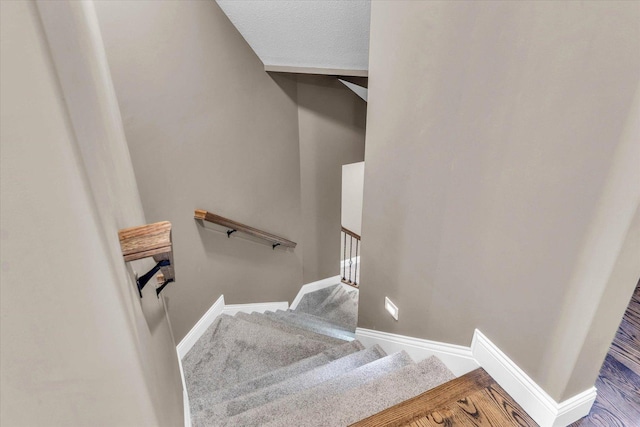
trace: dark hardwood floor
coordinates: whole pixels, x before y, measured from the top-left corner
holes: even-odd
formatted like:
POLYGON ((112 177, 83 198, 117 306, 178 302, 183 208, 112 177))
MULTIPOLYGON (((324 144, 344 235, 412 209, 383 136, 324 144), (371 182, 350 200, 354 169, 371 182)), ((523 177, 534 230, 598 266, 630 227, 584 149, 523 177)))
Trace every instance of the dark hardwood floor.
POLYGON ((396 426, 419 427, 480 426, 510 426, 533 427, 538 426, 518 404, 514 402, 486 371, 480 368, 424 393, 352 425, 352 427, 396 426))
POLYGON ((571 427, 640 427, 640 281, 639 281, 601 370, 596 385, 598 392, 597 398, 588 416, 572 424, 571 427))
MULTIPOLYGON (((467 374, 356 423, 351 427, 440 427, 477 426, 508 427, 512 426, 531 427, 538 426, 511 397, 481 368, 467 374)), ((640 427, 640 280, 602 367, 596 384, 598 395, 589 415, 571 425, 571 427, 640 427)))

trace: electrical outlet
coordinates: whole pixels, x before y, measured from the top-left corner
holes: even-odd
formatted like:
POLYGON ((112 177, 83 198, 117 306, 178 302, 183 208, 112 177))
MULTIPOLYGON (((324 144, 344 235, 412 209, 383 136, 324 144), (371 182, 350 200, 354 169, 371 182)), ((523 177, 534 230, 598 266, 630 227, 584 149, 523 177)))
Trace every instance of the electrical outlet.
POLYGON ((398 319, 398 313, 399 311, 397 306, 393 303, 391 301, 388 297, 385 297, 385 308, 388 313, 397 321, 398 319))

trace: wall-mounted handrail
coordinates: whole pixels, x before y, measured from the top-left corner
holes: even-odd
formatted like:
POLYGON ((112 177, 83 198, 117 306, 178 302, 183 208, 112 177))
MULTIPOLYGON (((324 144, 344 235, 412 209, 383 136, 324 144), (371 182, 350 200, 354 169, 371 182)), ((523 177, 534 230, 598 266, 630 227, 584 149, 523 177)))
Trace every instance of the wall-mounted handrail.
POLYGON ((142 297, 142 290, 147 283, 158 271, 162 272, 159 276, 158 280, 163 284, 169 283, 175 280, 171 234, 171 223, 167 221, 124 229, 118 231, 122 253, 125 262, 127 262, 152 257, 157 262, 156 266, 147 273, 141 276, 137 280, 137 285, 140 296, 142 297))
POLYGON ((292 241, 235 221, 204 210, 196 209, 193 217, 197 220, 211 222, 222 226, 228 228, 227 234, 229 238, 234 232, 241 232, 266 241, 270 242, 273 248, 280 246, 287 248, 295 248, 297 244, 292 241))

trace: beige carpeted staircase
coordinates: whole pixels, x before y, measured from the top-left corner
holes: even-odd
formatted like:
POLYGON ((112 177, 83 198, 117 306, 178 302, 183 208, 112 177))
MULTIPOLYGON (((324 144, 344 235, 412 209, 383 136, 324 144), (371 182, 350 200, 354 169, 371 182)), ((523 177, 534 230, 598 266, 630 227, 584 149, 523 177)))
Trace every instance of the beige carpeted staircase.
POLYGON ((354 338, 357 319, 358 290, 348 291, 341 283, 305 295, 295 310, 219 316, 182 360, 193 426, 346 426, 452 379, 453 375, 435 356, 415 364, 404 351, 388 355, 378 346, 365 348, 354 338))

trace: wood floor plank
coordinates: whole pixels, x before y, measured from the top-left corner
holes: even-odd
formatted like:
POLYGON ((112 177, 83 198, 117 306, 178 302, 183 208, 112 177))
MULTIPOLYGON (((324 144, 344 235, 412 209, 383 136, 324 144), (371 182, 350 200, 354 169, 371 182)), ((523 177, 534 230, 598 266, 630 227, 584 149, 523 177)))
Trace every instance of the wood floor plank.
POLYGON ((632 325, 625 317, 621 323, 609 353, 634 372, 640 376, 640 330, 632 325))
POLYGON ((640 427, 640 279, 634 293, 600 372, 596 385, 598 391, 596 400, 588 416, 572 424, 571 427, 640 427))
POLYGON ((420 395, 394 406, 356 423, 352 424, 353 427, 359 427, 400 426, 411 421, 441 408, 458 398, 470 395, 476 391, 483 389, 496 382, 482 369, 477 369, 469 373, 439 386, 420 395))
POLYGON ((506 418, 511 424, 512 426, 527 427, 537 427, 537 424, 513 399, 497 384, 491 386, 486 390, 497 405, 503 412, 506 418))
POLYGON ((496 402, 491 392, 487 388, 471 395, 457 402, 459 408, 463 410, 469 421, 478 426, 489 427, 514 426, 512 419, 506 414, 496 402))
POLYGON ((588 416, 579 420, 576 422, 570 425, 570 427, 624 427, 637 426, 637 424, 626 424, 615 414, 607 407, 603 407, 598 399, 597 399, 592 408, 588 416))
POLYGON ((636 374, 623 364, 608 354, 601 370, 601 376, 599 377, 598 390, 605 392, 604 387, 609 387, 612 391, 606 390, 608 395, 615 396, 616 401, 624 400, 633 405, 640 415, 640 376, 636 374))
POLYGON ((451 411, 435 411, 433 413, 423 417, 416 419, 407 425, 410 427, 454 427, 452 420, 452 415, 451 411))
POLYGON ((430 426, 437 427, 454 427, 452 420, 452 412, 449 410, 443 410, 441 411, 435 411, 427 416, 426 419, 431 423, 430 426))
POLYGON ((640 377, 626 367, 611 356, 607 356, 596 385, 599 395, 599 405, 608 408, 609 412, 618 419, 625 425, 640 425, 640 377))

